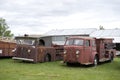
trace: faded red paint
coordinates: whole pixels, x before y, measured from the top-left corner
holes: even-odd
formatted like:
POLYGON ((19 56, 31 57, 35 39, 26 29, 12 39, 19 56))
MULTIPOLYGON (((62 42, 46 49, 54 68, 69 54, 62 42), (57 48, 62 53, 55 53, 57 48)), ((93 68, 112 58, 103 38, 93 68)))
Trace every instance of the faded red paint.
MULTIPOLYGON (((78 63, 88 65, 88 64, 92 64, 94 63, 94 59, 96 55, 99 63, 100 62, 104 61, 109 60, 111 59, 111 55, 113 55, 114 58, 115 52, 114 48, 113 50, 112 41, 114 39, 101 38, 99 39, 87 37, 80 37, 76 36, 78 37, 74 36, 76 37, 71 37, 67 39, 65 44, 64 47, 64 62, 67 63, 78 63), (82 41, 83 39, 83 44, 81 45, 77 45, 75 42, 75 41, 78 42, 80 41, 78 40, 82 41), (108 48, 105 48, 105 45, 110 45, 106 47, 108 48), (89 41, 89 45, 87 44, 89 41), (71 44, 73 43, 74 43, 76 44, 71 44), (71 40, 71 43, 70 42, 71 40), (71 45, 68 45, 69 44, 71 45)), ((80 44, 79 42, 78 44, 80 44)))
MULTIPOLYGON (((35 40, 35 44, 33 45, 19 44, 17 44, 17 46, 13 59, 23 60, 35 62, 45 62, 50 61, 61 60, 63 51, 63 46, 55 46, 55 47, 51 44, 53 43, 49 43, 52 45, 49 46, 39 45, 40 43, 39 42, 39 38, 38 37, 34 38, 36 37, 19 37, 21 38, 17 37, 20 39, 25 39, 30 40, 31 39, 35 40)), ((48 41, 50 41, 49 39, 48 41)), ((45 43, 47 43, 46 41, 45 43)))

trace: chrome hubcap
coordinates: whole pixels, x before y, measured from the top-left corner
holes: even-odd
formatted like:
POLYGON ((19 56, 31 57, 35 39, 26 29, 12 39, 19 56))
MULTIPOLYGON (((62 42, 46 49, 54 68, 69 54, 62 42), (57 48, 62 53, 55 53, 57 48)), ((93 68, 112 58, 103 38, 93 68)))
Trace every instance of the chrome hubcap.
POLYGON ((94 61, 94 65, 97 66, 97 59, 95 57, 94 61))

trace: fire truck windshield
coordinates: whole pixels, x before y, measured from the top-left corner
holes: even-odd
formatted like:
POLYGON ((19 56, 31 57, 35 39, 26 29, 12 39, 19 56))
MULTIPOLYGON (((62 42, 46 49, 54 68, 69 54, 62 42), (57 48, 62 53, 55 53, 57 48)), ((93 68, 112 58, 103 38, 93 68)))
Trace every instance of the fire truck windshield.
POLYGON ((65 45, 71 45, 82 46, 84 41, 81 39, 71 39, 67 40, 67 41, 65 45))
POLYGON ((18 39, 16 40, 17 44, 21 44, 30 45, 35 45, 35 40, 33 39, 18 39))

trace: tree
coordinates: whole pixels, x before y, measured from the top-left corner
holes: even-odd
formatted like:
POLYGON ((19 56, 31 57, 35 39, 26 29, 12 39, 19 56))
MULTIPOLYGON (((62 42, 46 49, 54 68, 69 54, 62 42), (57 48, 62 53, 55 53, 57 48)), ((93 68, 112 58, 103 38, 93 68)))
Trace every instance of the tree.
POLYGON ((100 25, 99 28, 100 30, 104 30, 104 27, 100 25))
POLYGON ((7 24, 5 19, 1 18, 0 19, 0 36, 3 37, 13 37, 14 36, 11 32, 11 30, 8 30, 9 28, 7 24))

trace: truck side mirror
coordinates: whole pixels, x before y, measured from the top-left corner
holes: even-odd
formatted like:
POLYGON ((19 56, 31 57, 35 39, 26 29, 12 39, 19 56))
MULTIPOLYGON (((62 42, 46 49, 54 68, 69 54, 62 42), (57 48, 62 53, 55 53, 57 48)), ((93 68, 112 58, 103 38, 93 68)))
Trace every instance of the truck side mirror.
POLYGON ((105 42, 104 47, 106 50, 107 48, 107 44, 105 42))

